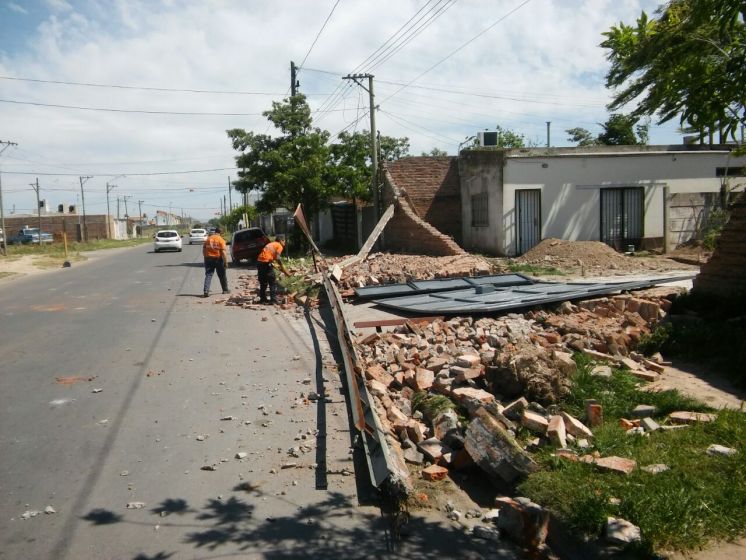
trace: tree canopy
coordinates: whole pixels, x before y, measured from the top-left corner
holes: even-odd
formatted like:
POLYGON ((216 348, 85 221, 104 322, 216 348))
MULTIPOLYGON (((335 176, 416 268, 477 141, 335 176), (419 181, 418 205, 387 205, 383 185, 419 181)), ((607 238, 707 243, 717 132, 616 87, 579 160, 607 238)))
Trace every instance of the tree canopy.
POLYGON ((608 50, 607 57, 612 64, 606 77, 606 86, 617 90, 609 108, 613 111, 630 103, 637 105, 631 114, 636 117, 656 115, 660 124, 678 116, 683 129, 699 131, 701 137, 706 133, 720 132, 723 139, 728 136, 734 139, 739 126, 746 124, 746 0, 672 0, 656 11, 656 17, 651 19, 643 10, 635 25, 619 24, 603 34, 606 38, 600 45, 608 50))
POLYGON ((633 115, 611 114, 605 123, 601 124, 603 131, 595 137, 587 129, 578 127, 565 130, 569 135, 568 141, 575 142, 579 146, 606 145, 644 145, 648 143, 649 122, 639 123, 639 119, 633 115))

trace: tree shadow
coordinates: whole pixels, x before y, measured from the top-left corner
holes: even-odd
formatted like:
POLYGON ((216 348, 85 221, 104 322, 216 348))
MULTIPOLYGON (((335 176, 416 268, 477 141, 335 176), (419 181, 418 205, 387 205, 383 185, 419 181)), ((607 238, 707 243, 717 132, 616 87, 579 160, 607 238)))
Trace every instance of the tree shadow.
POLYGON ((81 518, 82 519, 90 522, 94 525, 107 525, 117 523, 123 521, 123 516, 102 508, 98 508, 90 511, 90 512, 81 518))
POLYGON ((168 515, 172 514, 183 515, 195 511, 190 508, 185 499, 166 499, 159 505, 149 510, 153 513, 161 515, 168 515))

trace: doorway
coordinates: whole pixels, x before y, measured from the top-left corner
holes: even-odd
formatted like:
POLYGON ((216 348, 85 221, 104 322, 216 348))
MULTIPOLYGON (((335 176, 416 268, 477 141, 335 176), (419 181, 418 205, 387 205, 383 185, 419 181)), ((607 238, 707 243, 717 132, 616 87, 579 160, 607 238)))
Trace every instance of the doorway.
POLYGON ((541 189, 523 189, 521 190, 516 190, 516 199, 515 203, 517 215, 516 255, 521 255, 526 252, 541 241, 541 189))
POLYGON ((631 244, 639 250, 644 231, 644 189, 640 187, 629 187, 627 188, 611 188, 601 189, 601 241, 609 245, 618 251, 626 251, 631 244))

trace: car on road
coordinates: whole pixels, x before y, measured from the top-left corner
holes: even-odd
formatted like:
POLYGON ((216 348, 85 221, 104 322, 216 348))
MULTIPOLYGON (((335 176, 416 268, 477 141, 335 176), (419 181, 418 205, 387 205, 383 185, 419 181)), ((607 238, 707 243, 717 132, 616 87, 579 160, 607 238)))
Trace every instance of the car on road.
MULTIPOLYGON (((32 243, 39 244, 40 235, 38 228, 32 228, 25 226, 19 230, 14 234, 9 236, 7 240, 7 244, 27 244, 32 243)), ((41 232, 41 243, 53 243, 53 234, 46 232, 41 232)))
POLYGON ((182 240, 180 234, 175 230, 159 230, 154 236, 154 252, 159 252, 165 250, 175 250, 181 253, 182 249, 182 240))
POLYGON ((263 248, 270 240, 261 228, 252 227, 240 230, 233 233, 230 250, 232 262, 239 263, 243 260, 247 260, 252 261, 256 259, 263 248))
POLYGON ((200 228, 190 229, 189 238, 189 244, 198 243, 204 243, 207 238, 207 230, 200 228))

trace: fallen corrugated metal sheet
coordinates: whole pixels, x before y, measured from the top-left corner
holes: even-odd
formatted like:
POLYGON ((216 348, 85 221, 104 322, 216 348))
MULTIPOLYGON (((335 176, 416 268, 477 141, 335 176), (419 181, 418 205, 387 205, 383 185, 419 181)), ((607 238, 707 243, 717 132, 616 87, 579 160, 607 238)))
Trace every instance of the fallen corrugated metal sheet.
MULTIPOLYGON (((454 289, 449 287, 442 290, 374 299, 374 303, 385 307, 413 313, 430 314, 458 314, 489 313, 516 309, 564 301, 596 297, 632 290, 642 289, 665 283, 688 279, 692 276, 664 277, 641 280, 613 282, 609 283, 559 283, 534 281, 519 275, 504 275, 504 281, 493 282, 489 281, 466 288, 454 289)), ((390 286, 392 295, 399 293, 400 286, 410 286, 407 284, 390 286)))
POLYGON ((534 283, 530 278, 519 274, 503 274, 474 277, 463 277, 427 280, 412 280, 404 284, 394 284, 362 287, 355 289, 356 297, 364 299, 369 299, 385 297, 394 297, 406 295, 412 295, 460 289, 466 289, 478 286, 507 286, 530 285, 534 283))

